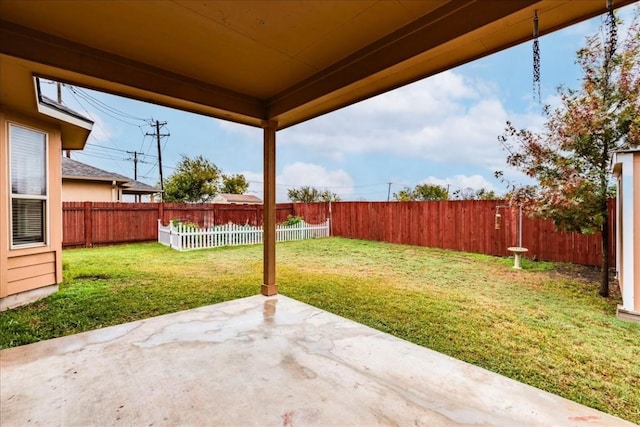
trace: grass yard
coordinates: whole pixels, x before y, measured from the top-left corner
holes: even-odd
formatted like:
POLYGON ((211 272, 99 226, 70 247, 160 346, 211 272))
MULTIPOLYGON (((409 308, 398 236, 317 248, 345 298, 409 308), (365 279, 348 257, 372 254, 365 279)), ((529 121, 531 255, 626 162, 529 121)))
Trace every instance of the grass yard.
MULTIPOLYGON (((615 319, 616 296, 605 300, 597 296, 597 274, 592 270, 575 266, 525 261, 523 271, 512 270, 512 260, 479 255, 375 242, 332 238, 278 244, 278 284, 282 294, 545 390, 640 424, 640 325, 615 319)), ((65 280, 58 293, 36 303, 0 314, 0 349, 223 301, 258 294, 261 282, 262 246, 225 248, 181 253, 157 244, 138 244, 103 248, 64 250, 65 280)))

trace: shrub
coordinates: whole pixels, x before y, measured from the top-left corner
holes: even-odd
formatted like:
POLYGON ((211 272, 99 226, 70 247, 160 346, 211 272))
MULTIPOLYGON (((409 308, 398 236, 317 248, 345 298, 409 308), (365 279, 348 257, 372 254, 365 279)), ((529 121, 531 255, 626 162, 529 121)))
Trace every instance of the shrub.
POLYGON ((303 222, 303 218, 300 216, 298 216, 288 215, 287 220, 282 223, 282 225, 287 226, 297 225, 303 222))

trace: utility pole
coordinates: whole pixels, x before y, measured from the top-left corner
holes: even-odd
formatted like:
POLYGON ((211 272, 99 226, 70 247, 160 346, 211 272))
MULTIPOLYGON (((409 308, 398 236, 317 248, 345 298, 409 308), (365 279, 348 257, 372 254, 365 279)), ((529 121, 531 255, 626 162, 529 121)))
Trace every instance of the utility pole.
POLYGON ((161 190, 164 191, 163 174, 162 162, 161 151, 161 138, 170 136, 170 133, 162 134, 160 130, 162 127, 166 126, 167 121, 161 122, 157 120, 155 122, 155 133, 146 133, 146 135, 155 137, 157 141, 158 161, 160 182, 161 190))
POLYGON ((388 182, 388 189, 387 202, 391 201, 390 200, 390 193, 392 182, 388 182))
MULTIPOLYGON (((133 152, 134 156, 134 180, 138 181, 137 180, 137 170, 138 158, 137 156, 138 152, 136 151, 133 152)), ((136 202, 140 202, 140 195, 136 193, 135 198, 136 202)))
POLYGON ((134 164, 134 180, 137 180, 138 160, 138 154, 145 154, 135 151, 125 151, 129 154, 132 154, 134 159, 130 158, 126 160, 133 160, 134 164))
MULTIPOLYGON (((143 154, 145 153, 140 153, 136 151, 127 151, 128 154, 132 154, 133 155, 133 159, 130 158, 126 160, 133 160, 134 164, 134 180, 138 181, 137 180, 138 173, 138 154, 143 154)), ((140 195, 135 194, 135 198, 136 202, 140 202, 140 195)))

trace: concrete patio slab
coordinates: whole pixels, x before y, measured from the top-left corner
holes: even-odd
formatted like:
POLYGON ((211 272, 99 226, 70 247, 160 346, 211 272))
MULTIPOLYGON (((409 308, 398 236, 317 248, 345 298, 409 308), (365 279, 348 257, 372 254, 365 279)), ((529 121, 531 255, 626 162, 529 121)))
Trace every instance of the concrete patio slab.
POLYGON ((0 418, 2 427, 32 425, 113 425, 134 426, 191 425, 203 426, 232 425, 304 426, 309 425, 391 425, 410 426, 474 425, 517 426, 533 425, 556 426, 620 426, 633 424, 410 343, 280 295, 275 297, 256 296, 0 351, 0 418))

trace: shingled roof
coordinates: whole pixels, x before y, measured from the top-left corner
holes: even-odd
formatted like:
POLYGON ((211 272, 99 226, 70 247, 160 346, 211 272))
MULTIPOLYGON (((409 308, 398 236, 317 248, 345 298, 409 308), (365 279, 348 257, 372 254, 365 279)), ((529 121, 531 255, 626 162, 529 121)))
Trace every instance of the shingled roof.
POLYGON ((161 193, 163 190, 157 188, 142 182, 134 180, 130 180, 123 188, 123 194, 150 194, 161 193))
POLYGON ((62 157, 62 178, 71 179, 78 179, 94 181, 115 181, 123 183, 130 182, 131 179, 121 175, 103 170, 66 157, 62 157))
POLYGON ((253 195, 241 194, 243 195, 236 194, 224 193, 220 193, 214 200, 214 202, 218 201, 222 201, 223 198, 227 203, 246 204, 259 204, 263 203, 262 199, 258 198, 257 196, 253 195))
POLYGON ((62 179, 69 179, 91 181, 115 181, 122 185, 122 194, 150 194, 161 193, 162 190, 136 180, 131 179, 125 176, 100 169, 66 157, 62 157, 62 179))

